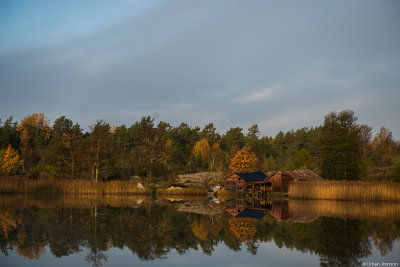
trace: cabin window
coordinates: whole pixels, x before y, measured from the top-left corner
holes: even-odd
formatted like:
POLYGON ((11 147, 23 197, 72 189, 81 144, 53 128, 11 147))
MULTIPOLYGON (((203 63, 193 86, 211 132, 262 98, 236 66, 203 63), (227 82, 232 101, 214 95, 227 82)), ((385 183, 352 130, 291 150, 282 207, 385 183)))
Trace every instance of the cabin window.
POLYGON ((239 182, 241 179, 242 178, 238 178, 239 182))

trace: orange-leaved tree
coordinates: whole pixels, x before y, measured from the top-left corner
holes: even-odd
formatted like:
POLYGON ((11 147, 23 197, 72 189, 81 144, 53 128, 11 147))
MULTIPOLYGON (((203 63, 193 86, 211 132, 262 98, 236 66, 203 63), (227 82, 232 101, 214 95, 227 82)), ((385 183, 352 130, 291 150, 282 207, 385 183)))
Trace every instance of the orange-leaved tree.
POLYGON ((18 167, 22 166, 23 162, 20 158, 17 151, 11 148, 11 145, 8 145, 8 148, 0 153, 0 173, 5 175, 14 174, 15 174, 18 168, 18 167))
POLYGON ((241 241, 247 241, 253 238, 255 235, 257 231, 255 219, 247 218, 233 218, 229 220, 230 229, 236 237, 237 238, 241 241))
POLYGON ((229 168, 234 172, 248 172, 255 171, 257 170, 257 166, 258 160, 256 156, 253 152, 251 152, 249 148, 244 147, 243 149, 239 150, 231 160, 231 162, 229 168))
POLYGON ((12 232, 16 227, 17 229, 17 221, 12 214, 11 214, 7 211, 0 211, 0 230, 2 230, 6 239, 8 239, 8 234, 12 232))

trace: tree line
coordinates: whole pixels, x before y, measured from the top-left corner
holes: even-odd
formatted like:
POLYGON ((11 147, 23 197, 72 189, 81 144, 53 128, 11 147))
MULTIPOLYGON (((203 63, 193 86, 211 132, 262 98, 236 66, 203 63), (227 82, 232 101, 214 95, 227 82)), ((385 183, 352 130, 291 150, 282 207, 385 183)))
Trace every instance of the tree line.
POLYGON ((128 179, 134 176, 144 177, 149 181, 159 177, 169 178, 184 173, 192 173, 206 170, 228 172, 231 160, 239 150, 245 148, 253 153, 257 159, 255 169, 267 172, 277 170, 312 169, 326 179, 367 180, 384 180, 393 179, 400 182, 400 145, 398 140, 394 140, 391 132, 383 126, 373 138, 371 126, 357 124, 357 118, 352 110, 337 112, 331 112, 325 116, 324 124, 320 126, 280 132, 274 136, 261 136, 258 125, 254 124, 244 133, 241 127, 232 127, 223 134, 218 133, 212 122, 202 127, 192 127, 185 123, 175 126, 163 121, 157 123, 149 116, 143 117, 130 126, 123 125, 115 127, 100 119, 90 126, 88 132, 83 131, 80 125, 63 116, 56 119, 53 124, 41 113, 29 114, 18 123, 12 117, 0 122, 0 160, 2 175, 27 175, 35 180, 39 177, 60 178, 75 178, 90 179, 96 182, 102 180, 128 179))

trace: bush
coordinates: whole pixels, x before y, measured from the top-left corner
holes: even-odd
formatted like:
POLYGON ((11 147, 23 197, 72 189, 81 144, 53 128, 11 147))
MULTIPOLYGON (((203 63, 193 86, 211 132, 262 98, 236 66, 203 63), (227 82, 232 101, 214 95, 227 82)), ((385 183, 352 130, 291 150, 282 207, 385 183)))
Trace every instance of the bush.
POLYGON ((55 177, 57 173, 57 169, 54 167, 50 165, 42 164, 38 164, 35 168, 34 172, 37 171, 39 177, 48 178, 55 178, 55 177))

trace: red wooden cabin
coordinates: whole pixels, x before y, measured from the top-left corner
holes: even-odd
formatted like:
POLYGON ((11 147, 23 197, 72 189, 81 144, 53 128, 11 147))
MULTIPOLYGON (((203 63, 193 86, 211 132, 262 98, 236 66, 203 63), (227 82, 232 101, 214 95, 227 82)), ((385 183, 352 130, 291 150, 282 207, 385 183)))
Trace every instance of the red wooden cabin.
POLYGON ((242 173, 236 172, 232 174, 226 178, 225 185, 226 189, 238 191, 244 191, 248 189, 248 188, 252 188, 253 190, 258 189, 262 189, 266 190, 268 177, 263 172, 259 171, 257 172, 248 172, 242 173))
POLYGON ((271 182, 273 190, 274 191, 280 191, 287 192, 289 182, 290 182, 294 181, 294 177, 287 173, 288 172, 276 171, 269 177, 268 181, 271 182))

